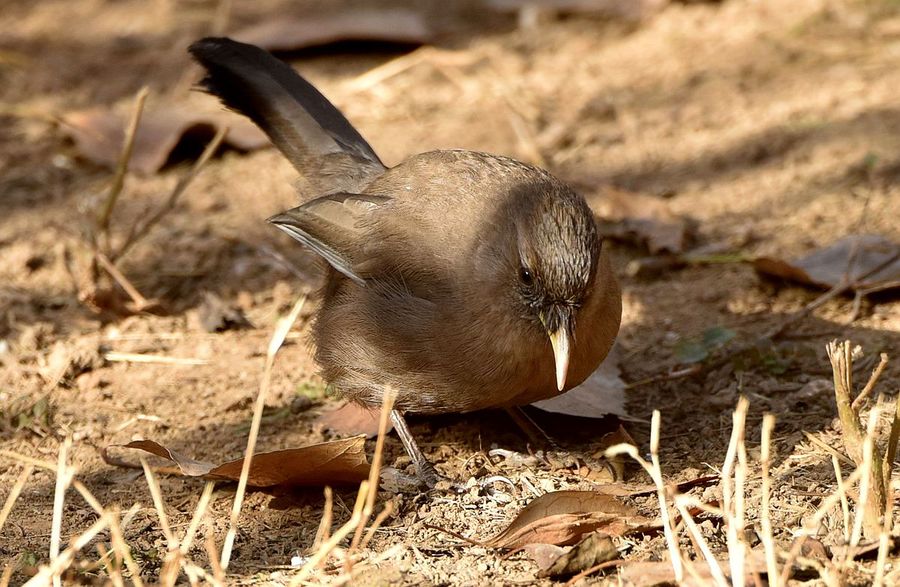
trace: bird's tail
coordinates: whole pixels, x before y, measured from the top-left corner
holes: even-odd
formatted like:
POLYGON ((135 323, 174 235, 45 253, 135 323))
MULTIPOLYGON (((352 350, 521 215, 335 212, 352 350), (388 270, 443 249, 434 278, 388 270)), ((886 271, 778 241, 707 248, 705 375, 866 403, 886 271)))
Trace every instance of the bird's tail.
POLYGON ((320 193, 340 191, 358 191, 371 179, 384 171, 385 167, 368 143, 340 112, 313 86, 286 64, 261 48, 229 39, 208 37, 193 43, 188 50, 207 71, 200 85, 221 100, 225 106, 245 115, 255 122, 309 183, 320 193))

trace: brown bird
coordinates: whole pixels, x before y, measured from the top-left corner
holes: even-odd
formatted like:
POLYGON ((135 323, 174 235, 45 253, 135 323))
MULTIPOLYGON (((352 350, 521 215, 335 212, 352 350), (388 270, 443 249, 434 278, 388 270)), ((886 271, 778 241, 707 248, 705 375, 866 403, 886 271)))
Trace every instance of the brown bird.
POLYGON ((506 157, 462 150, 439 150, 416 155, 388 169, 361 135, 321 93, 284 63, 262 49, 225 38, 205 38, 191 45, 190 52, 208 72, 200 84, 228 107, 249 117, 263 130, 315 191, 301 195, 303 204, 268 220, 322 257, 329 264, 321 305, 311 332, 323 378, 344 396, 369 407, 379 407, 386 387, 397 392, 392 421, 422 480, 432 486, 439 476, 415 444, 402 414, 465 413, 486 408, 521 406, 557 395, 583 382, 605 358, 618 332, 621 315, 621 294, 586 200, 548 172, 506 157))

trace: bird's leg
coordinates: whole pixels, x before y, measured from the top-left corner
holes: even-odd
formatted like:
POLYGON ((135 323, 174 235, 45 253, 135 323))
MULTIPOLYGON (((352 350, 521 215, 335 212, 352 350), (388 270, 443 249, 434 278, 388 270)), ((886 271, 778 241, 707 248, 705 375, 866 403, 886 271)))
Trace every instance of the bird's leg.
POLYGON ((391 414, 391 421, 406 451, 415 465, 419 480, 423 483, 430 489, 435 487, 442 477, 436 470, 433 464, 429 462, 416 443, 401 412, 392 409, 391 414))

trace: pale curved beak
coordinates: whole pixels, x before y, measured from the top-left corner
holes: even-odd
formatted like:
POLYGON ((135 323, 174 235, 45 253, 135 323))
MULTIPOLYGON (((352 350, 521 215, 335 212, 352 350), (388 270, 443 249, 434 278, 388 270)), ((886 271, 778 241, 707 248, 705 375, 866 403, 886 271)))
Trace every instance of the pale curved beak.
POLYGON ((557 382, 558 390, 563 391, 565 386, 570 358, 570 338, 566 326, 562 326, 556 331, 549 334, 555 359, 557 382))

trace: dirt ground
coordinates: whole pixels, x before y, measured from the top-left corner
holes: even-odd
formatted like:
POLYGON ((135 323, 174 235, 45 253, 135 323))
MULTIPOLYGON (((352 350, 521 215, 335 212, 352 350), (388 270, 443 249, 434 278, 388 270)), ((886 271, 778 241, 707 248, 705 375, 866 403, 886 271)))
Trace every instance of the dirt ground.
MULTIPOLYGON (((847 234, 874 233, 900 243, 900 4, 893 0, 735 0, 719 3, 673 3, 640 23, 575 15, 540 20, 533 28, 519 29, 513 17, 480 18, 476 2, 419 5, 440 30, 439 52, 369 88, 355 89, 346 82, 400 55, 396 52, 310 51, 290 55, 291 62, 339 106, 389 165, 424 149, 458 147, 500 153, 542 164, 588 194, 609 185, 666 199, 674 212, 696 222, 698 245, 734 239, 742 254, 796 257, 847 234)), ((142 85, 151 87, 149 107, 212 100, 188 91, 197 77, 184 52, 189 42, 208 33, 217 2, 200 1, 4 0, 0 13, 0 449, 54 462, 66 434, 74 439, 69 461, 103 505, 141 506, 125 534, 145 580, 156 581, 167 546, 141 473, 104 464, 98 449, 139 437, 152 438, 197 459, 220 461, 241 456, 273 326, 302 292, 315 292, 319 273, 313 257, 262 220, 294 204, 294 172, 274 149, 223 153, 202 170, 177 207, 122 263, 122 270, 143 295, 160 301, 165 312, 124 317, 96 313, 80 301, 67 266, 86 255, 78 236, 108 187, 112 171, 83 160, 55 120, 66 112, 100 105, 127 104, 142 85), (197 311, 208 291, 243 311, 253 327, 210 334, 198 326, 197 311), (110 351, 202 359, 201 365, 134 363, 99 358, 110 351), (79 352, 87 357, 58 378, 58 367, 79 352), (293 269, 265 253, 277 250, 293 269)), ((893 357, 878 386, 891 399, 900 389, 900 304, 887 298, 864 302, 856 320, 848 324, 853 299, 841 296, 823 305, 776 340, 697 376, 636 385, 627 392, 630 415, 646 422, 655 408, 662 413, 661 460, 667 480, 717 473, 727 450, 732 411, 741 393, 750 400, 747 443, 754 457, 763 412, 776 414, 773 514, 776 541, 784 547, 836 484, 830 456, 803 433, 841 450, 825 343, 847 338, 865 349, 856 377, 863 380, 884 351, 893 357)), ((463 482, 503 474, 515 485, 494 484, 509 500, 475 486, 465 495, 380 493, 379 503, 392 499, 395 507, 355 570, 353 584, 548 584, 525 553, 509 555, 470 545, 430 527, 439 526, 479 541, 492 536, 537 494, 556 489, 593 487, 584 467, 608 424, 578 420, 580 439, 561 439, 568 452, 536 463, 486 454, 495 447, 524 454, 536 449, 502 412, 413 420, 413 431, 443 474, 463 482)), ((640 382, 677 366, 676 344, 718 325, 736 331, 736 343, 752 341, 822 292, 761 280, 745 262, 695 266, 643 279, 626 276, 625 264, 648 253, 635 246, 608 242, 623 285, 622 368, 626 382, 640 382)), ((308 554, 324 508, 321 489, 286 496, 254 491, 247 498, 228 578, 233 584, 287 583, 292 557, 308 554)), ((291 337, 279 356, 258 445, 259 451, 298 446, 330 438, 313 420, 338 402, 324 392, 302 334, 291 337)), ((11 584, 21 584, 48 556, 55 475, 40 468, 32 475, 0 535, 0 561, 17 565, 11 584)), ((187 168, 177 161, 157 174, 130 174, 112 222, 115 235, 162 200, 187 168)), ((162 475, 161 485, 173 529, 185 529, 202 490, 202 481, 162 475)), ((222 544, 235 487, 220 483, 190 556, 207 565, 202 538, 210 533, 222 544)), ((322 10, 315 2, 233 2, 233 29, 283 11, 322 10)), ((63 543, 96 520, 91 508, 71 491, 65 505, 63 543)), ((658 560, 667 557, 662 535, 630 543, 628 558, 658 560)), ((7 454, 0 456, 0 496, 6 497, 22 466, 7 454)), ((335 490, 335 524, 347 520, 356 490, 335 490)), ((409 464, 396 437, 387 440, 386 463, 401 468, 409 464)), ((625 426, 646 453, 650 426, 638 421, 625 426)), ((838 545, 844 530, 829 516, 823 543, 838 545)), ((850 571, 848 584, 871 582, 871 562, 850 571)), ((714 548, 724 549, 721 532, 711 524, 705 529, 714 548)), ((648 517, 657 515, 653 498, 633 500, 648 517)), ((750 481, 750 512, 759 505, 758 480, 750 481)), ((93 570, 78 580, 103 583, 104 572, 93 570)), ((315 306, 314 294, 297 327, 301 332, 315 306)), ((628 481, 647 483, 646 475, 629 468, 628 481)), ((323 582, 340 576, 339 569, 318 576, 323 582)), ((588 581, 616 583, 615 573, 588 581)))

